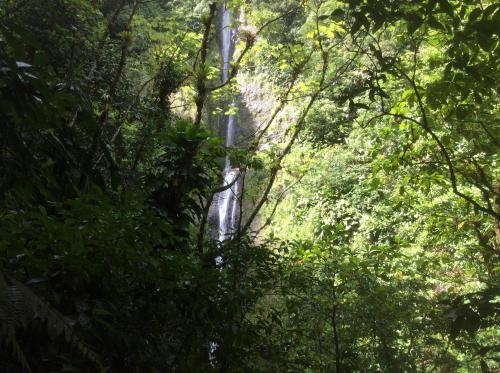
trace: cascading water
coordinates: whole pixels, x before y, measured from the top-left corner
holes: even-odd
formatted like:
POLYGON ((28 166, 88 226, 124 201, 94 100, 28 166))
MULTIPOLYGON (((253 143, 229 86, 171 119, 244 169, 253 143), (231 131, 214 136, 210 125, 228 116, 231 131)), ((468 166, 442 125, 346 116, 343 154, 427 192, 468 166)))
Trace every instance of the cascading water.
MULTIPOLYGON (((239 200, 238 197, 240 185, 239 176, 239 170, 232 167, 229 157, 226 157, 223 173, 223 186, 227 186, 231 185, 231 187, 215 196, 214 202, 218 215, 218 228, 217 237, 220 242, 227 240, 235 233, 238 227, 239 200)), ((232 26, 232 15, 223 2, 221 9, 221 32, 220 39, 221 43, 220 50, 222 58, 222 82, 226 83, 229 78, 229 74, 234 50, 234 34, 232 26)), ((235 146, 236 122, 236 115, 230 115, 225 118, 225 124, 226 124, 224 137, 226 147, 235 146)), ((213 341, 209 343, 209 361, 215 367, 216 360, 215 355, 219 345, 213 341)), ((218 267, 222 266, 223 262, 222 256, 215 257, 215 262, 218 267)))
MULTIPOLYGON (((221 242, 231 237, 237 229, 239 208, 238 193, 240 185, 239 176, 239 170, 232 167, 229 157, 226 157, 223 173, 223 186, 227 186, 232 184, 232 186, 219 194, 215 199, 218 209, 219 220, 218 229, 218 238, 221 242)), ((232 15, 223 3, 221 17, 221 45, 222 67, 222 79, 223 83, 228 81, 234 49, 234 33, 231 25, 232 15)), ((236 119, 235 115, 229 115, 226 119, 225 144, 227 147, 234 146, 235 142, 236 126, 236 119)))

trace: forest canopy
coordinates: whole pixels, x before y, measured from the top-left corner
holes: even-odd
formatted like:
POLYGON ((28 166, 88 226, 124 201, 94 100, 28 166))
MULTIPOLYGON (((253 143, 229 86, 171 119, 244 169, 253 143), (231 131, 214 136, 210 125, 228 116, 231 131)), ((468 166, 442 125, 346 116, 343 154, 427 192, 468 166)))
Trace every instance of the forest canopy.
POLYGON ((500 370, 500 3, 488 0, 223 0, 0 0, 0 372, 495 372, 500 370))

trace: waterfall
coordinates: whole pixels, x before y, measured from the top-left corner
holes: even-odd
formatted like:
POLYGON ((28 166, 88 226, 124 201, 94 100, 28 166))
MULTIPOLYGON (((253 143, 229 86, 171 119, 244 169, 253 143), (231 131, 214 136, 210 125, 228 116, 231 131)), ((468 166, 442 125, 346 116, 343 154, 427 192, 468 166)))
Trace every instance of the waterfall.
MULTIPOLYGON (((238 192, 240 187, 239 174, 239 169, 232 167, 229 157, 226 157, 223 173, 223 186, 233 184, 230 188, 218 194, 215 199, 218 209, 219 220, 218 229, 218 238, 221 242, 229 238, 234 234, 238 227, 238 219, 239 207, 238 192)), ((234 51, 234 31, 231 24, 232 20, 232 14, 223 3, 221 17, 221 37, 222 75, 222 82, 225 83, 229 78, 229 74, 234 51)), ((230 115, 225 118, 226 127, 224 136, 225 138, 225 145, 228 147, 235 145, 236 123, 237 119, 235 115, 230 115)))
MULTIPOLYGON (((230 159, 226 156, 223 172, 223 186, 231 185, 231 187, 220 193, 215 196, 213 205, 218 215, 218 230, 215 237, 221 242, 231 238, 238 228, 238 216, 240 209, 238 196, 240 187, 239 173, 239 169, 232 167, 230 159)), ((221 79, 224 84, 229 78, 229 74, 234 51, 234 31, 232 27, 232 12, 227 8, 224 1, 221 7, 220 51, 222 60, 222 70, 221 79)), ((225 131, 224 135, 226 147, 235 146, 236 124, 237 119, 235 115, 224 116, 225 131)), ((211 341, 209 344, 209 362, 213 367, 216 363, 216 352, 219 346, 217 342, 211 341)), ((220 269, 223 264, 223 257, 219 256, 215 258, 215 263, 220 269)))

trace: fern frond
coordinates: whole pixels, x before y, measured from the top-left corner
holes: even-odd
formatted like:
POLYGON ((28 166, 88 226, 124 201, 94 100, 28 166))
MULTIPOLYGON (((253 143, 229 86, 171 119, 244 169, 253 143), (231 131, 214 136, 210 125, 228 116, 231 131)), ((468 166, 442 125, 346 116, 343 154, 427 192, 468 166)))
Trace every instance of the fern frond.
POLYGON ((0 343, 10 347, 14 358, 19 362, 26 371, 31 371, 27 361, 17 340, 16 333, 17 328, 26 328, 31 321, 39 319, 47 325, 49 335, 59 336, 63 335, 66 342, 73 347, 84 357, 95 363, 100 365, 100 357, 86 344, 74 335, 72 326, 69 320, 48 304, 28 287, 15 279, 9 278, 8 283, 0 271, 0 343))

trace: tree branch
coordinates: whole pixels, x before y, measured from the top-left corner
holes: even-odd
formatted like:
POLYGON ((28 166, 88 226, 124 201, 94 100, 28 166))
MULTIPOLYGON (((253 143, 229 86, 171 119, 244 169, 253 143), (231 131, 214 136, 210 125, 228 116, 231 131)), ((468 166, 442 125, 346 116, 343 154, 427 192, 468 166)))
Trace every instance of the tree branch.
POLYGON ((493 209, 483 206, 471 197, 462 192, 458 189, 458 185, 456 173, 454 166, 448 151, 440 139, 430 127, 422 97, 414 80, 407 75, 403 70, 395 66, 395 68, 408 82, 411 86, 416 96, 418 105, 423 119, 420 121, 412 120, 421 126, 427 134, 429 134, 436 143, 440 151, 444 158, 447 165, 449 175, 449 179, 451 183, 453 192, 458 196, 462 198, 479 210, 495 218, 497 221, 500 220, 500 214, 494 211, 493 209))
POLYGON ((321 73, 319 88, 311 97, 308 103, 296 124, 294 133, 286 146, 278 157, 275 164, 271 169, 271 174, 268 182, 262 196, 246 222, 240 232, 238 232, 237 238, 242 237, 250 228, 257 215, 268 199, 268 196, 276 179, 283 160, 291 150, 293 145, 297 139, 304 125, 307 116, 310 110, 324 88, 325 79, 328 66, 328 57, 323 53, 322 58, 323 63, 321 73))

